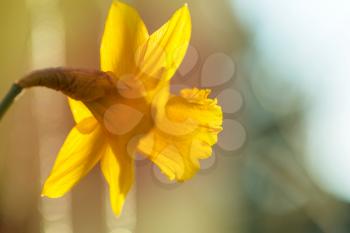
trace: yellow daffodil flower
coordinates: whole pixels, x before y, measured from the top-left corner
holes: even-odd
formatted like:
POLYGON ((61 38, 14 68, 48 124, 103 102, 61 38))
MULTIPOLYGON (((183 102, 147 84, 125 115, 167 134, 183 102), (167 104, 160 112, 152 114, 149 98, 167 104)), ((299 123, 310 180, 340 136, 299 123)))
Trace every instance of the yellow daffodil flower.
POLYGON ((101 71, 94 72, 81 70, 51 69, 35 72, 17 83, 22 88, 41 85, 59 90, 69 96, 69 102, 76 124, 69 134, 59 153, 52 170, 43 187, 42 195, 52 198, 60 197, 68 191, 98 163, 109 186, 111 205, 115 215, 120 214, 127 194, 132 186, 134 178, 134 154, 139 152, 154 162, 170 180, 184 181, 192 177, 200 167, 199 160, 207 158, 212 154, 212 147, 217 141, 217 135, 222 129, 222 112, 215 99, 207 98, 211 90, 189 89, 182 90, 179 95, 171 95, 169 89, 169 82, 181 63, 186 52, 190 40, 191 28, 190 14, 187 5, 177 10, 167 23, 150 35, 136 10, 122 2, 114 2, 109 11, 101 46, 101 71))

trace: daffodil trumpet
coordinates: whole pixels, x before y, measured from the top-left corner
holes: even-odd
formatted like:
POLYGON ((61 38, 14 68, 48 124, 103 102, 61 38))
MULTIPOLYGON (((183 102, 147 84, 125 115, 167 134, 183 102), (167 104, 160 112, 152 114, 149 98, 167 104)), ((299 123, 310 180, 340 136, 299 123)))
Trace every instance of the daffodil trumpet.
POLYGON ((17 82, 0 106, 5 110, 9 107, 14 98, 23 89, 39 86, 43 86, 60 91, 68 97, 70 107, 76 124, 67 137, 58 155, 52 170, 43 187, 42 195, 52 198, 62 197, 98 163, 109 186, 110 202, 115 215, 120 214, 127 195, 134 181, 134 154, 140 153, 154 163, 170 180, 183 181, 190 179, 200 168, 199 160, 209 158, 212 153, 212 147, 217 141, 219 133, 222 129, 222 111, 216 100, 209 98, 210 90, 193 88, 183 89, 177 95, 170 93, 170 80, 183 60, 190 40, 191 30, 191 19, 187 4, 175 12, 168 22, 150 35, 140 16, 134 8, 118 1, 114 1, 109 12, 100 48, 101 70, 94 70, 55 68, 35 71, 17 82))

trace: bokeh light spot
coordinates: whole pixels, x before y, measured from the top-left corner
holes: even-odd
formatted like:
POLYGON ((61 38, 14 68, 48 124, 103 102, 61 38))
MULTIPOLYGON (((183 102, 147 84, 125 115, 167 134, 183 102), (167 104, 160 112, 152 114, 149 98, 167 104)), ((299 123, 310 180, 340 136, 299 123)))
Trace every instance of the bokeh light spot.
POLYGON ((229 151, 234 151, 242 147, 246 139, 246 132, 243 126, 238 122, 234 120, 228 119, 224 119, 223 124, 223 128, 224 130, 220 133, 219 137, 218 144, 222 149, 229 151))
POLYGON ((182 63, 178 70, 180 74, 184 76, 185 75, 191 71, 193 70, 199 59, 199 55, 197 49, 194 47, 190 45, 189 46, 186 53, 186 54, 182 63))
POLYGON ((217 86, 223 84, 227 82, 232 78, 233 78, 235 71, 235 66, 233 61, 232 58, 225 54, 221 53, 215 53, 207 58, 202 68, 201 77, 201 83, 203 87, 212 87, 217 86))
POLYGON ((122 135, 127 133, 131 131, 141 120, 143 116, 143 113, 127 105, 123 104, 116 104, 112 106, 105 112, 104 117, 104 124, 108 131, 113 134, 118 135, 122 135))
POLYGON ((222 107, 223 112, 226 113, 234 113, 240 110, 243 104, 243 98, 241 94, 236 90, 232 89, 226 89, 219 94, 217 98, 219 103, 222 107))

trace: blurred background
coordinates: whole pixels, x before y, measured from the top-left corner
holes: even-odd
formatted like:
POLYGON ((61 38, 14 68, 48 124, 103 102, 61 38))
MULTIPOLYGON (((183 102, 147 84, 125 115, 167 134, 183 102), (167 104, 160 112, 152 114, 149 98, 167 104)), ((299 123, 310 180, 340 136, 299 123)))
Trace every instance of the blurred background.
MULTIPOLYGON (((212 97, 217 97, 224 110, 224 128, 211 158, 202 162, 202 170, 191 180, 181 184, 169 183, 151 163, 138 156, 137 163, 137 179, 121 217, 114 217, 108 202, 108 191, 98 167, 86 177, 65 197, 58 199, 40 198, 41 187, 49 173, 59 149, 74 123, 65 96, 42 88, 26 91, 0 123, 0 233, 7 233, 214 233, 342 233, 350 232, 350 122, 350 90, 350 29, 350 3, 346 0, 311 0, 307 1, 240 0, 202 1, 188 0, 193 22, 193 34, 190 47, 183 63, 173 80, 173 92, 187 85, 213 89, 212 97)), ((111 0, 19 0, 0 2, 0 95, 4 94, 15 80, 34 69, 61 66, 98 69, 99 65, 99 46, 105 20, 111 0)), ((135 0, 126 1, 138 9, 151 33, 162 25, 185 1, 135 0)))

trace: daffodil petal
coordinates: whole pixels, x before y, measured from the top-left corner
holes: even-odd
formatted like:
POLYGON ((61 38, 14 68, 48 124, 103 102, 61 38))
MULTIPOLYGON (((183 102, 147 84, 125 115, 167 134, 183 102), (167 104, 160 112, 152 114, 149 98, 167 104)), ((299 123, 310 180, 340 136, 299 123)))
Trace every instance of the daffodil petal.
POLYGON ((123 151, 123 147, 116 142, 109 145, 106 151, 101 160, 100 166, 104 176, 109 186, 110 197, 110 201, 112 209, 116 216, 120 216, 127 195, 133 183, 134 179, 134 164, 132 159, 123 151))
POLYGON ((136 57, 137 64, 140 70, 139 77, 148 91, 153 90, 158 87, 169 82, 169 81, 176 71, 181 63, 187 50, 191 34, 191 17, 186 3, 184 6, 175 12, 168 22, 152 34, 146 42, 137 50, 136 57))
POLYGON ((101 63, 101 69, 104 71, 112 71, 117 77, 121 77, 125 75, 129 75, 135 73, 135 60, 134 55, 136 50, 143 42, 147 40, 148 36, 147 28, 145 26, 137 11, 132 7, 118 1, 114 1, 112 5, 107 19, 100 49, 101 63))
POLYGON ((68 98, 70 108, 74 119, 77 124, 81 121, 87 118, 93 117, 92 116, 92 114, 88 108, 80 101, 75 100, 71 98, 68 98))
POLYGON ((42 195, 52 198, 61 197, 68 191, 82 178, 89 172, 100 159, 105 150, 106 145, 105 138, 100 127, 96 127, 90 134, 82 134, 76 127, 71 130, 68 136, 58 155, 53 168, 43 187, 42 195))
POLYGON ((208 98, 209 90, 187 89, 182 91, 180 96, 174 96, 169 99, 165 108, 165 113, 160 119, 156 119, 155 128, 140 140, 138 147, 139 150, 153 161, 169 179, 175 179, 181 181, 186 180, 192 177, 200 167, 199 160, 207 158, 212 155, 212 147, 217 141, 217 135, 222 129, 222 112, 215 99, 208 98))

